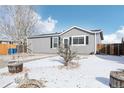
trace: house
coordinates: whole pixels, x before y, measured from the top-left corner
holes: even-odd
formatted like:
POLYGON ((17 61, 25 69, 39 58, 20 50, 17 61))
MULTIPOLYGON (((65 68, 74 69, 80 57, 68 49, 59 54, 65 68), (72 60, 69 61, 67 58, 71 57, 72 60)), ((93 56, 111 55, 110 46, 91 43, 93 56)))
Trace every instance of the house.
POLYGON ((103 39, 103 34, 101 30, 88 30, 75 26, 74 26, 63 32, 59 33, 44 34, 33 36, 28 38, 28 44, 29 46, 30 44, 29 49, 31 49, 33 53, 56 53, 57 51, 57 49, 61 43, 66 47, 66 46, 70 45, 71 49, 74 51, 75 51, 80 54, 89 54, 93 53, 95 54, 97 49, 95 48, 97 48, 97 44, 100 44, 103 39))

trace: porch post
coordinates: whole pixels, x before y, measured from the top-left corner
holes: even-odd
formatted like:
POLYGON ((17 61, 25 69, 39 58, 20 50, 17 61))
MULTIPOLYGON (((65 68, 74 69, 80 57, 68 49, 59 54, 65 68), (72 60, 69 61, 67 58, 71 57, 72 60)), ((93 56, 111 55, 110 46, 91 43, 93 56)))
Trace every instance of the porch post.
POLYGON ((96 32, 95 35, 95 49, 94 54, 96 54, 96 32))

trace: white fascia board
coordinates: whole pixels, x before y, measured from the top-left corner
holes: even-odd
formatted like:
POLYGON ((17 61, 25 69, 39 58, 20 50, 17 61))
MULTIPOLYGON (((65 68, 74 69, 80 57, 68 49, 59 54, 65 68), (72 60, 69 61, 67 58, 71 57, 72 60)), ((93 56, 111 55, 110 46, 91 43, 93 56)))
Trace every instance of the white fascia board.
POLYGON ((65 33, 74 28, 77 28, 90 33, 94 33, 92 34, 103 32, 101 31, 94 32, 83 28, 76 26, 74 26, 61 33, 59 34, 61 35, 65 33))

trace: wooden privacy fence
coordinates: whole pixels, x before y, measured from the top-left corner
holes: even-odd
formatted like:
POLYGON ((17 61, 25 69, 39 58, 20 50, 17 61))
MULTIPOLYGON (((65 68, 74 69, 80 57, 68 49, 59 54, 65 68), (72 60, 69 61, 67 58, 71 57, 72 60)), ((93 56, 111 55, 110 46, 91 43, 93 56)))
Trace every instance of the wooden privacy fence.
MULTIPOLYGON (((16 53, 26 53, 27 52, 27 47, 22 45, 15 45, 15 44, 0 44, 0 55, 8 55, 8 54, 11 54, 11 53, 9 53, 9 49, 17 49, 16 53)), ((13 52, 11 51, 11 52, 13 52)), ((12 53, 12 54, 14 54, 12 53)))
POLYGON ((8 49, 11 48, 16 48, 16 45, 14 44, 0 44, 0 55, 7 55, 8 53, 8 49))
POLYGON ((122 55, 124 55, 124 44, 122 43, 118 43, 114 44, 98 44, 97 47, 97 54, 101 54, 112 55, 119 55, 117 56, 122 55))

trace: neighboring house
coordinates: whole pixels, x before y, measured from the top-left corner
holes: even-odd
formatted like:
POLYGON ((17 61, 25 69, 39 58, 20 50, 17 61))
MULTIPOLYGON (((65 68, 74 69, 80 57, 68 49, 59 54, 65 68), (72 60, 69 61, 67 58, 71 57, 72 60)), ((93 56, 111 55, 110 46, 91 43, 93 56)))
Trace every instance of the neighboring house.
POLYGON ((103 35, 101 30, 88 30, 78 27, 75 26, 65 31, 60 33, 44 34, 39 35, 30 37, 28 39, 28 45, 30 45, 29 47, 32 51, 34 53, 57 53, 57 49, 61 43, 66 47, 66 46, 70 45, 71 49, 74 51, 75 51, 80 54, 92 54, 94 53, 95 55, 97 48, 96 50, 97 44, 100 44, 103 39, 103 35))

